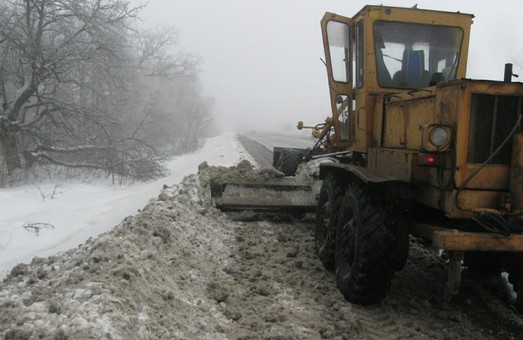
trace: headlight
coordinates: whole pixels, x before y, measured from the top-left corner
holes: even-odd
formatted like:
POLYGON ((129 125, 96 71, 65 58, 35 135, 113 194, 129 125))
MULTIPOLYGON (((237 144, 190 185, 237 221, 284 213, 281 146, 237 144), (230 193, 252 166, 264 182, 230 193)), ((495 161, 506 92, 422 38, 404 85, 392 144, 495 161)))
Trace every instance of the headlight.
POLYGON ((452 134, 452 130, 450 126, 435 124, 430 124, 422 127, 422 133, 421 150, 429 152, 443 152, 447 150, 451 144, 452 134))
POLYGON ((438 148, 441 148, 449 143, 450 139, 450 135, 448 130, 442 127, 436 127, 431 130, 429 134, 429 138, 430 142, 438 148))

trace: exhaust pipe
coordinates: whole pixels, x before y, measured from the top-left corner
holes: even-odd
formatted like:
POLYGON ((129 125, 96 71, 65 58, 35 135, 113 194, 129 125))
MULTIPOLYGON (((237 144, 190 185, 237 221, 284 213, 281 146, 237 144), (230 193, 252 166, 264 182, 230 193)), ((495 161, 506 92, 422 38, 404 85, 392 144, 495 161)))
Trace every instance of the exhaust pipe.
POLYGON ((520 76, 518 75, 513 73, 513 64, 511 63, 507 63, 505 64, 504 77, 504 82, 508 83, 512 82, 512 77, 514 77, 518 78, 520 76))

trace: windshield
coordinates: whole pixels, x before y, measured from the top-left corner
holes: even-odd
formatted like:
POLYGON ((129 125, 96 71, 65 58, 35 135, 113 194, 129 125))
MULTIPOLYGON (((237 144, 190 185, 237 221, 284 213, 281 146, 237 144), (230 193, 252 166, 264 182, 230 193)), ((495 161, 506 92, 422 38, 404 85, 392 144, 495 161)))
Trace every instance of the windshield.
POLYGON ((463 36, 463 32, 460 28, 396 22, 377 21, 374 25, 374 31, 378 84, 382 87, 405 88, 417 88, 426 87, 439 81, 455 79, 461 44, 463 36))

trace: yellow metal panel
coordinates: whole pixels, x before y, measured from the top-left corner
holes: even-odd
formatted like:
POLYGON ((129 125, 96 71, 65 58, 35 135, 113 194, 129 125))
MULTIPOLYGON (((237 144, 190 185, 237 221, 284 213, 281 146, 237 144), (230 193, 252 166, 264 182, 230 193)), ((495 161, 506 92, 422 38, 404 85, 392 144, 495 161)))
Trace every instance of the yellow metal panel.
POLYGON ((382 132, 381 134, 383 123, 383 110, 384 104, 383 106, 384 96, 375 96, 374 98, 376 102, 375 105, 376 110, 374 118, 373 131, 372 140, 370 146, 374 147, 378 147, 382 145, 382 132))
POLYGON ((488 233, 478 233, 451 231, 435 231, 433 234, 433 245, 438 248, 451 251, 506 251, 519 252, 523 251, 523 235, 512 235, 508 237, 500 235, 488 233))
MULTIPOLYGON (((416 192, 416 200, 432 208, 444 211, 446 216, 450 218, 454 218, 458 219, 469 218, 473 216, 472 212, 459 209, 455 204, 455 197, 458 190, 446 191, 435 186, 427 185, 425 186, 418 186, 416 192)), ((459 203, 462 208, 469 210, 478 209, 478 208, 499 210, 504 208, 505 201, 507 193, 502 191, 470 190, 462 190, 459 196, 459 203)))
POLYGON ((384 129, 383 146, 389 148, 404 148, 406 145, 405 115, 404 107, 402 102, 398 103, 391 103, 386 106, 386 110, 384 114, 384 129))
POLYGON ((428 97, 418 100, 412 100, 405 103, 406 127, 406 145, 407 149, 415 150, 419 150, 421 146, 422 136, 422 126, 435 123, 434 120, 434 104, 435 100, 434 97, 428 97))
MULTIPOLYGON (((487 164, 467 183, 466 188, 473 188, 491 190, 508 190, 510 178, 510 167, 507 165, 487 164)), ((480 166, 479 164, 466 164, 461 166, 457 172, 460 176, 456 178, 456 186, 461 187, 465 180, 475 172, 480 166)))
POLYGON ((355 124, 353 145, 351 146, 351 150, 357 152, 367 152, 369 147, 375 144, 376 134, 374 127, 374 121, 376 116, 381 113, 381 107, 375 103, 378 96, 372 94, 364 91, 357 91, 355 96, 356 100, 355 124))
MULTIPOLYGON (((461 207, 467 210, 482 209, 492 209, 499 210, 502 208, 505 201, 506 194, 502 192, 494 191, 486 191, 484 190, 480 191, 464 190, 460 192, 460 193, 457 201, 461 207)), ((458 191, 454 191, 451 197, 449 194, 446 204, 448 209, 451 213, 458 209, 454 204, 455 199, 454 198, 458 191)))
POLYGON ((354 126, 355 124, 354 133, 354 140, 351 149, 356 152, 367 152, 366 137, 366 113, 367 109, 366 104, 366 99, 369 93, 363 92, 356 92, 356 108, 354 126))
POLYGON ((459 101, 461 92, 460 87, 460 81, 456 81, 449 84, 445 84, 444 86, 436 86, 436 98, 434 108, 436 117, 434 123, 443 125, 447 125, 455 127, 456 118, 460 110, 459 101))
POLYGON ((375 157, 375 160, 369 160, 369 164, 372 161, 375 166, 375 170, 379 173, 394 177, 403 181, 408 182, 412 182, 412 172, 415 155, 404 150, 390 149, 376 149, 372 148, 373 152, 369 153, 369 157, 375 157))

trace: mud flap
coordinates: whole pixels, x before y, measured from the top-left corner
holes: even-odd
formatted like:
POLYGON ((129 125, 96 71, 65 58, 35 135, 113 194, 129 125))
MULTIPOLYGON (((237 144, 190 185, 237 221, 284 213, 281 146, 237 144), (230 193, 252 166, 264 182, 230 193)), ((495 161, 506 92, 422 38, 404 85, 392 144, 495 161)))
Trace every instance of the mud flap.
POLYGON ((211 190, 212 204, 217 208, 225 212, 232 211, 241 211, 246 210, 260 212, 303 213, 316 211, 316 198, 310 185, 305 185, 279 184, 277 183, 258 183, 226 182, 222 183, 214 181, 210 181, 211 190))

